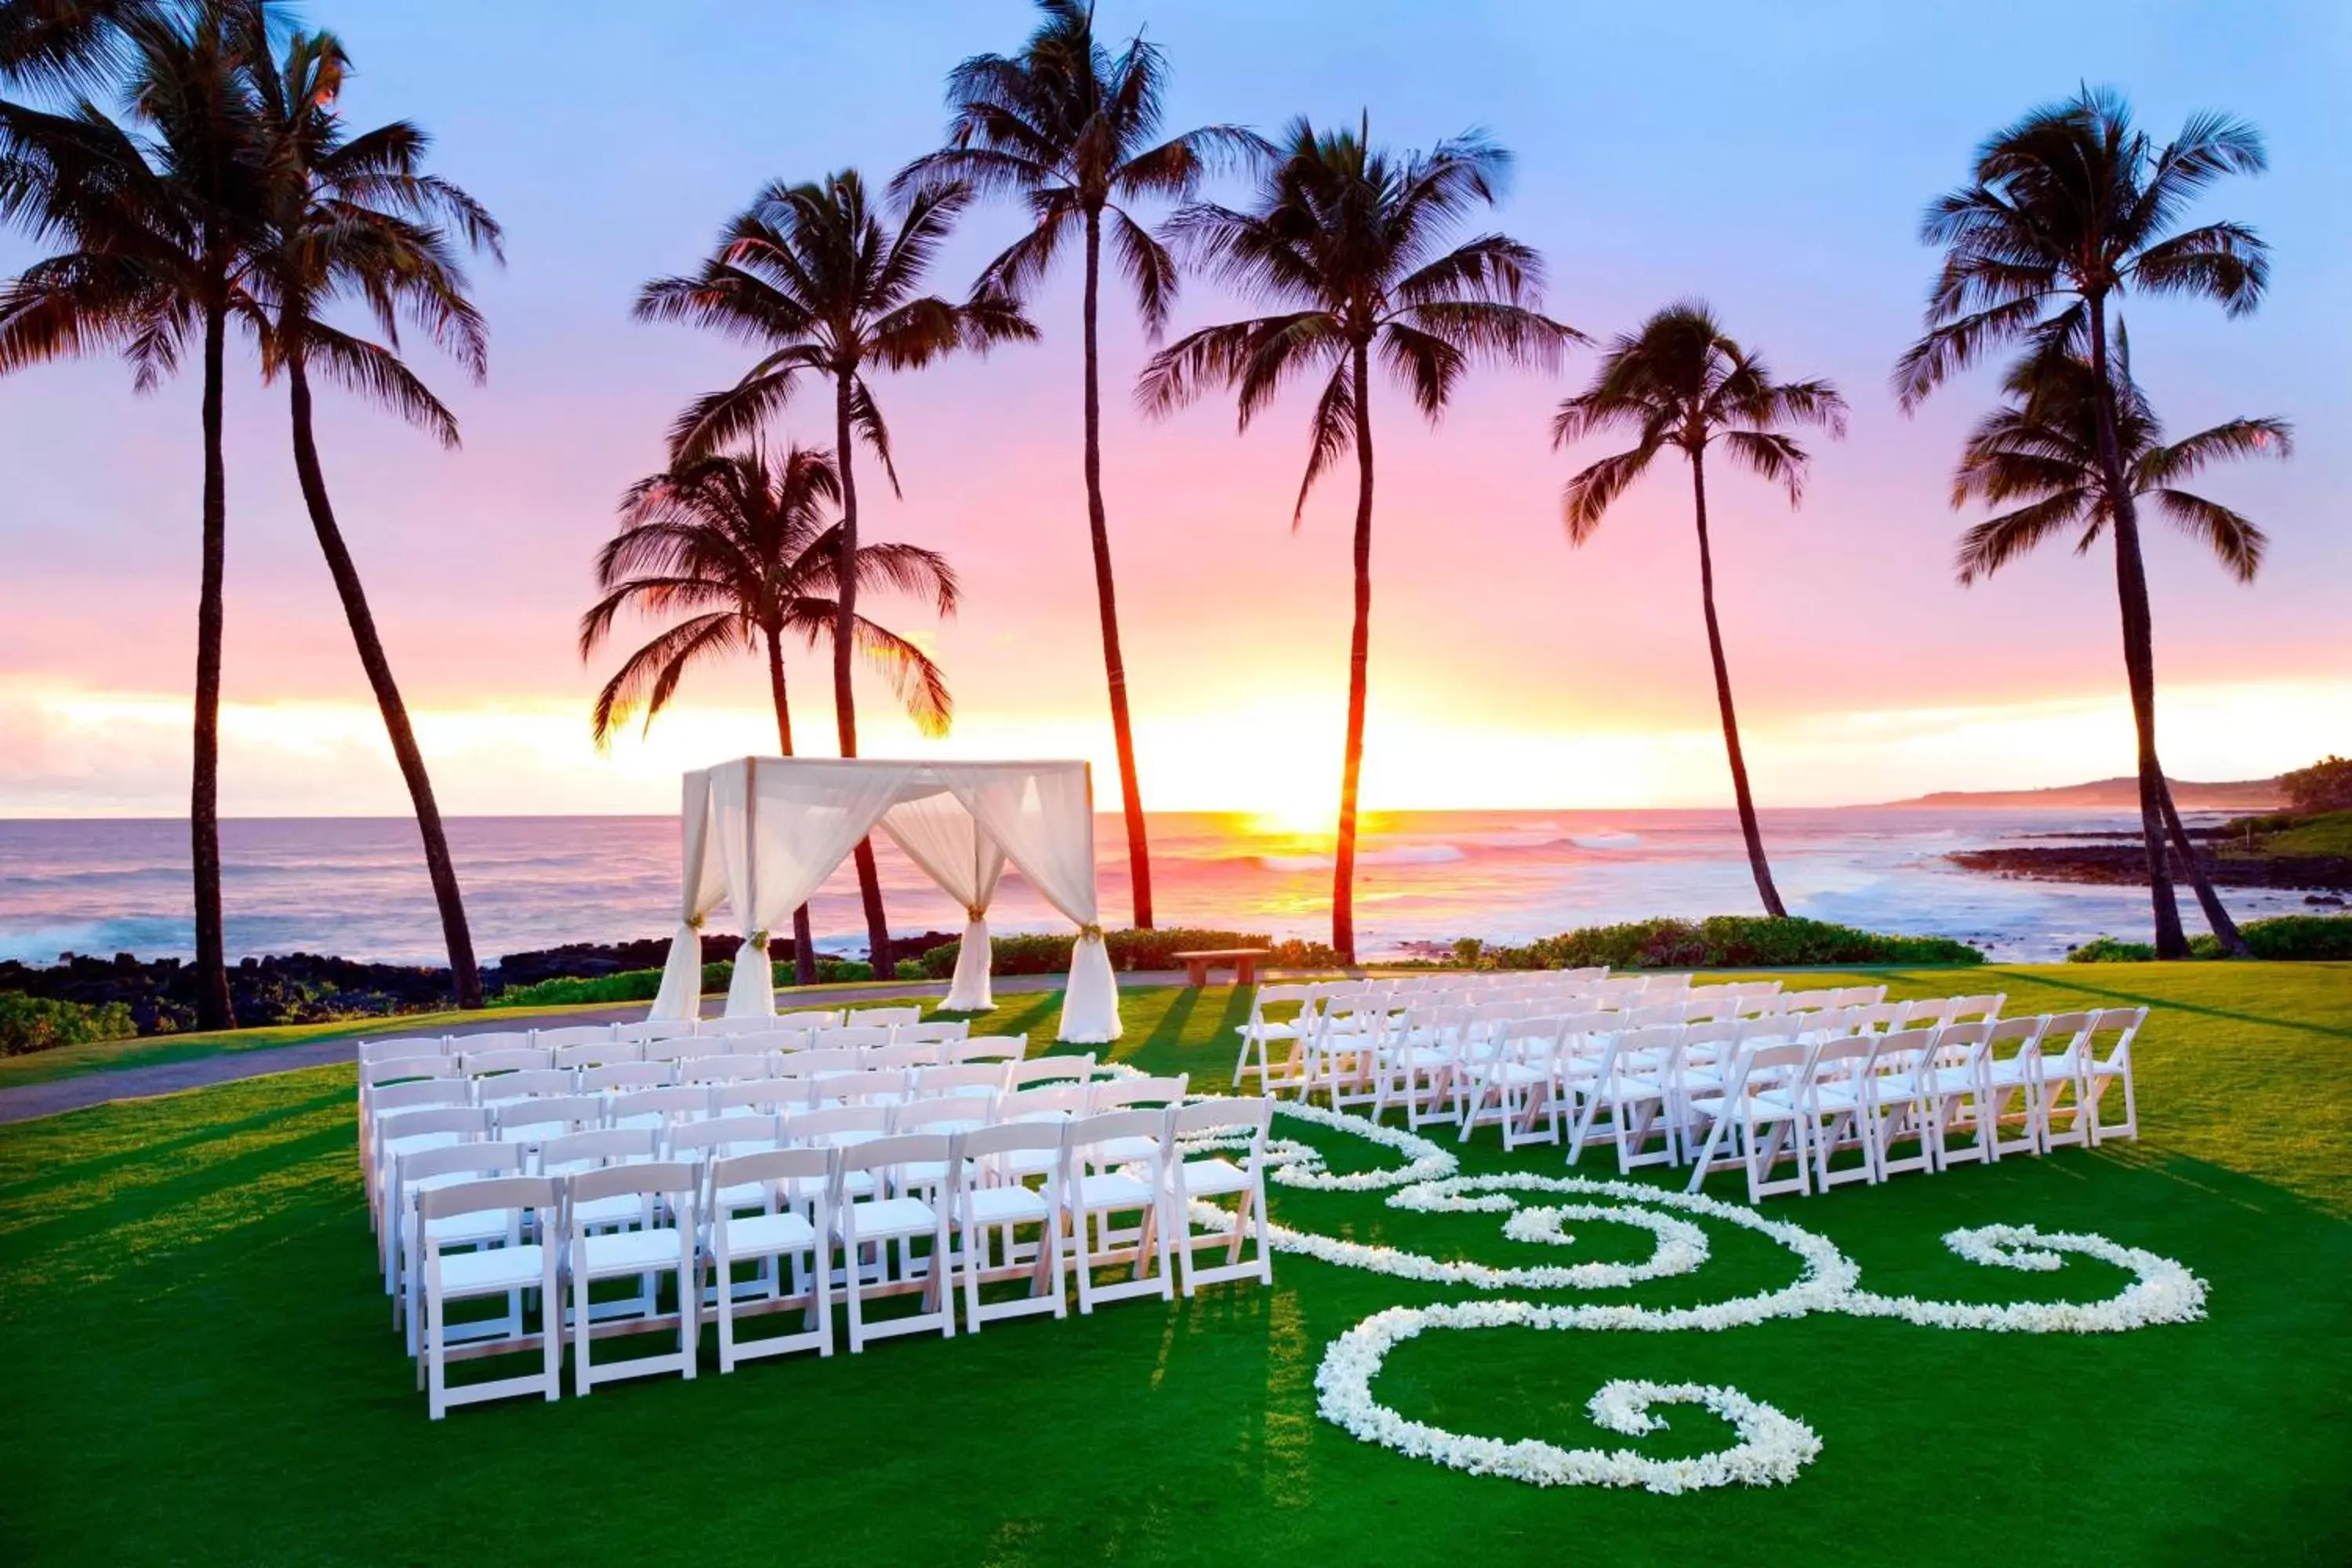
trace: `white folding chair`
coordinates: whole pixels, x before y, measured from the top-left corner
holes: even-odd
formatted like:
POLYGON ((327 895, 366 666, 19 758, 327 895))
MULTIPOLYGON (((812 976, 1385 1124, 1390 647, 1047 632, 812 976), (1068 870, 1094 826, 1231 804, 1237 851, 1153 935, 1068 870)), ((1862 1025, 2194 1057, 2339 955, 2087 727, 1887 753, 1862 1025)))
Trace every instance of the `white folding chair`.
POLYGON ((696 1032, 697 1021, 692 1019, 648 1019, 620 1023, 612 1026, 615 1041, 643 1045, 649 1042, 681 1037, 690 1037, 696 1032))
POLYGON ((1875 1183, 1879 1178, 1865 1079, 1883 1036, 1865 1035, 1839 1037, 1816 1043, 1799 1096, 1805 1121, 1804 1135, 1814 1159, 1816 1183, 1824 1194, 1835 1186, 1854 1182, 1875 1183), (1851 1148, 1862 1157, 1858 1166, 1833 1170, 1831 1161, 1838 1152, 1851 1148))
POLYGON ((1718 1092, 1694 1094, 1687 1103, 1695 1126, 1704 1124, 1707 1131, 1696 1153, 1686 1191, 1698 1194, 1707 1175, 1725 1169, 1744 1169, 1750 1205, 1781 1194, 1805 1195, 1811 1192, 1810 1160, 1800 1099, 1814 1047, 1809 1045, 1782 1041, 1741 1047, 1718 1092), (1791 1175, 1775 1180, 1770 1172, 1784 1160, 1794 1166, 1791 1175))
POLYGON ((837 1010, 800 1010, 775 1016, 770 1022, 775 1029, 805 1032, 835 1026, 840 1022, 841 1015, 837 1010))
POLYGON ((2085 1113, 2093 1145, 2116 1136, 2137 1140, 2136 1095, 2130 1060, 2131 1046, 2147 1016, 2147 1007, 2135 1008, 2108 1008, 2096 1013, 2084 1046, 2083 1062, 2085 1113), (2124 1113, 2121 1121, 2102 1121, 2100 1108, 2106 1091, 2120 1083, 2124 1113))
MULTIPOLYGON (((418 1313, 422 1286, 419 1266, 425 1238, 420 1237, 417 1200, 424 1192, 474 1180, 523 1173, 521 1152, 514 1146, 485 1142, 468 1142, 412 1152, 398 1161, 400 1203, 393 1226, 392 1268, 384 1284, 393 1302, 394 1327, 405 1331, 407 1352, 415 1356, 419 1348, 418 1313)), ((430 1243, 443 1247, 496 1244, 509 1238, 506 1217, 486 1211, 438 1222, 431 1227, 430 1243)), ((463 1337, 519 1331, 520 1294, 504 1322, 467 1326, 463 1337)))
POLYGON ((1089 1315, 1097 1303, 1150 1294, 1172 1300, 1171 1227, 1164 1220, 1171 1110, 1139 1109, 1084 1117, 1069 1124, 1063 1159, 1063 1206, 1071 1227, 1080 1312, 1089 1315), (1121 1247, 1108 1239, 1118 1232, 1118 1215, 1137 1215, 1133 1245, 1121 1247), (1125 1265, 1131 1270, 1128 1280, 1108 1285, 1096 1284, 1094 1268, 1125 1265))
POLYGON ((2043 1152, 2064 1146, 2089 1146, 2090 1131, 2087 1060, 2090 1040, 2098 1015, 2095 1010, 2054 1015, 2047 1018, 2032 1065, 2035 1087, 2034 1100, 2040 1146, 2043 1152))
POLYGON ((963 1289, 965 1331, 977 1332, 986 1321, 1041 1313, 1066 1316, 1064 1221, 1059 1208, 1061 1167, 1067 1121, 1050 1119, 1028 1121, 999 1121, 963 1132, 949 1215, 956 1244, 956 1268, 963 1289), (983 1299, 983 1286, 1026 1279, 1028 1294, 992 1301, 983 1299), (1027 1183, 1030 1176, 1045 1177, 1036 1188, 1027 1183), (1034 1239, 1023 1240, 1024 1229, 1034 1231, 1034 1239))
POLYGON ((562 1342, 557 1250, 551 1242, 562 1201, 559 1184, 544 1177, 506 1176, 434 1188, 418 1194, 424 1333, 417 1377, 428 1394, 429 1417, 441 1420, 450 1406, 530 1394, 552 1401, 560 1397, 562 1342), (475 1341, 454 1351, 446 1310, 454 1301, 503 1295, 518 1304, 524 1291, 538 1290, 541 1320, 537 1335, 523 1334, 520 1304, 512 1306, 512 1331, 475 1341), (446 1373, 452 1358, 533 1350, 542 1352, 539 1373, 450 1387, 446 1373), (472 1228, 466 1223, 495 1215, 503 1226, 505 1244, 445 1253, 434 1238, 437 1232, 472 1228), (541 1241, 523 1241, 525 1215, 534 1217, 541 1241))
POLYGON ((634 1061, 614 1063, 581 1069, 580 1086, 583 1092, 599 1093, 629 1091, 675 1086, 676 1063, 634 1061))
POLYGON ((1566 1017, 1501 1021, 1494 1051, 1470 1064, 1456 1141, 1466 1142, 1480 1123, 1490 1119, 1498 1125, 1503 1147, 1507 1152, 1528 1143, 1560 1142, 1558 1054, 1565 1032, 1566 1017), (1539 1120, 1546 1124, 1542 1133, 1536 1130, 1539 1120))
POLYGON ((356 1047, 357 1060, 362 1067, 394 1061, 429 1061, 446 1059, 448 1055, 447 1037, 415 1037, 359 1041, 356 1047))
POLYGON ((1167 1221, 1177 1257, 1182 1295, 1192 1297, 1199 1285, 1250 1279, 1270 1286, 1273 1273, 1265 1189, 1265 1156, 1273 1108, 1270 1097, 1246 1099, 1210 1098, 1176 1108, 1170 1129, 1173 1143, 1167 1159, 1170 1198, 1167 1221), (1212 1200, 1239 1200, 1219 1229, 1199 1230, 1202 1211, 1226 1212, 1212 1200), (1223 1247, 1223 1262, 1202 1268, 1195 1256, 1202 1247, 1223 1247), (1237 1139, 1244 1141, 1240 1151, 1205 1152, 1237 1139), (1245 1260, 1243 1254, 1254 1240, 1255 1256, 1245 1260))
POLYGON ((1870 1141, 1870 1157, 1879 1181, 1912 1172, 1932 1172, 1938 1168, 1935 1150, 1940 1097, 1934 1068, 1939 1026, 1902 1029, 1879 1037, 1867 1070, 1858 1079, 1864 1100, 1864 1125, 1870 1141), (1911 1154, 1897 1156, 1895 1146, 1907 1140, 1915 1145, 1911 1154))
POLYGON ((893 1043, 897 1045, 947 1045, 961 1042, 970 1036, 971 1026, 969 1020, 903 1024, 895 1027, 893 1043))
POLYGON ((842 1016, 846 1026, 894 1027, 921 1023, 922 1011, 919 1005, 895 1005, 846 1010, 842 1016))
POLYGON ((781 1026, 773 1014, 761 1014, 703 1019, 697 1032, 698 1036, 721 1038, 770 1032, 781 1026))
POLYGON ((1096 1057, 1090 1053, 1081 1056, 1051 1055, 1013 1062, 1008 1091, 1014 1091, 1051 1084, 1075 1081, 1083 1084, 1091 1080, 1096 1065, 1096 1057))
POLYGON ((935 1331, 946 1338, 955 1333, 948 1205, 915 1194, 902 1176, 909 1164, 950 1169, 956 1158, 956 1139, 947 1135, 885 1136, 839 1149, 833 1227, 843 1262, 841 1279, 847 1307, 849 1350, 858 1354, 871 1339, 935 1331), (865 1309, 869 1299, 919 1293, 919 1308, 911 1314, 868 1322, 865 1309), (849 1178, 866 1176, 868 1192, 856 1194, 849 1178), (918 1254, 915 1244, 928 1238, 929 1254, 918 1254))
POLYGON ((745 1111, 772 1115, 793 1113, 807 1108, 809 1085, 806 1080, 790 1076, 720 1083, 710 1087, 710 1114, 715 1118, 745 1111))
POLYGON ((713 1194, 758 1194, 753 1203, 713 1200, 709 1226, 709 1299, 715 1303, 721 1373, 731 1373, 739 1361, 813 1349, 822 1357, 833 1354, 830 1267, 825 1255, 832 1226, 835 1151, 814 1147, 769 1150, 719 1159, 711 1163, 709 1179, 713 1194), (803 1329, 744 1341, 737 1336, 738 1317, 795 1310, 803 1313, 803 1329), (753 1281, 736 1281, 733 1269, 741 1263, 756 1264, 759 1273, 753 1281), (745 1300, 736 1288, 743 1282, 772 1287, 745 1300), (788 1271, 793 1288, 782 1286, 788 1271))
POLYGON ((1606 1130, 1616 1152, 1621 1175, 1641 1166, 1679 1163, 1675 1084, 1682 1027, 1678 1023, 1623 1027, 1608 1037, 1595 1070, 1591 1091, 1571 1137, 1568 1163, 1576 1164, 1587 1142, 1601 1129, 1601 1114, 1607 1113, 1606 1130), (1649 1146, 1654 1138, 1661 1145, 1654 1150, 1649 1146))
POLYGON ((1943 1021, 1948 1024, 1990 1022, 1996 1022, 2006 1001, 2006 994, 1982 994, 1952 998, 1948 1002, 1943 1021))
POLYGON ((614 1041, 608 1037, 555 1046, 551 1049, 552 1066, 558 1068, 582 1070, 610 1065, 642 1064, 643 1047, 637 1043, 614 1041))
POLYGON ((1996 1023, 1979 1021, 1948 1025, 1936 1033, 1934 1047, 1923 1081, 1937 1170, 1945 1170, 1960 1163, 1993 1161, 1999 1134, 1991 1106, 1990 1048, 1996 1023), (1953 1136, 1964 1124, 1969 1131, 1969 1142, 1956 1149, 1953 1136))
POLYGON ((1018 1062, 1026 1056, 1027 1037, 1025 1034, 1012 1036, 967 1037, 951 1042, 941 1054, 942 1065, 954 1066, 983 1062, 1018 1062))
POLYGON ((2037 1068, 2040 1041, 2049 1021, 2045 1016, 2003 1019, 1990 1027, 1984 1051, 1984 1077, 1987 1102, 1984 1114, 1990 1129, 1990 1159, 1996 1161, 2013 1153, 2041 1153, 2037 1068))
POLYGON ((386 1214, 398 1214, 396 1178, 397 1161, 404 1153, 485 1139, 489 1130, 490 1114, 477 1106, 426 1107, 391 1112, 377 1117, 368 1182, 371 1214, 383 1245, 381 1259, 389 1287, 392 1256, 385 1223, 386 1214))
POLYGON ((551 1139, 600 1128, 604 1120, 605 1100, 595 1094, 517 1100, 493 1108, 493 1139, 529 1149, 551 1139))
POLYGON ((889 1026, 851 1024, 817 1029, 813 1032, 811 1048, 817 1050, 871 1049, 889 1046, 894 1030, 889 1026))
POLYGON ((694 1376, 698 1328, 699 1278, 697 1266, 699 1173, 685 1161, 614 1163, 582 1172, 568 1179, 574 1216, 569 1229, 566 1263, 571 1276, 575 1394, 584 1396, 601 1383, 676 1371, 688 1380, 694 1376), (663 1314, 657 1299, 646 1303, 645 1311, 598 1320, 591 1289, 601 1279, 674 1274, 677 1284, 677 1311, 663 1314), (656 1332, 675 1329, 675 1351, 599 1364, 592 1358, 593 1341, 608 1335, 656 1332), (611 1198, 635 1199, 638 1214, 625 1227, 592 1229, 577 1215, 581 1205, 599 1205, 611 1198))
POLYGON ((665 1037, 645 1042, 642 1048, 646 1061, 681 1064, 687 1061, 727 1053, 730 1042, 726 1037, 692 1035, 665 1037))
POLYGON ((760 1055, 729 1054, 690 1059, 678 1063, 679 1083, 709 1085, 762 1079, 778 1076, 782 1060, 781 1056, 772 1053, 760 1055))
POLYGON ((950 1096, 992 1101, 1004 1090, 1010 1075, 1009 1065, 1002 1062, 976 1061, 966 1064, 919 1068, 914 1075, 912 1095, 916 1100, 950 1096))
MULTIPOLYGON (((533 1031, 526 1028, 511 1030, 489 1030, 455 1033, 447 1037, 449 1054, 461 1057, 473 1057, 516 1049, 536 1049, 532 1038, 533 1031)), ((542 1059, 528 1065, 546 1066, 542 1052, 542 1059)))
POLYGON ((474 1079, 477 1103, 492 1108, 528 1099, 573 1096, 578 1090, 578 1074, 569 1069, 544 1068, 505 1072, 474 1079))
MULTIPOLYGON (((617 1047, 612 1025, 565 1026, 531 1030, 530 1044, 555 1052, 574 1051, 584 1046, 617 1047)), ((637 1052, 627 1047, 619 1047, 629 1051, 625 1057, 596 1058, 568 1063, 559 1058, 554 1065, 591 1066, 603 1059, 636 1059, 637 1052)))
POLYGON ((607 1122, 615 1128, 649 1127, 661 1131, 677 1122, 707 1117, 710 1110, 710 1090, 705 1086, 675 1086, 614 1094, 606 1101, 607 1122))
POLYGON ((1236 1026, 1240 1046, 1233 1073, 1233 1080, 1237 1086, 1247 1075, 1255 1074, 1263 1087, 1271 1087, 1274 1081, 1269 1046, 1279 1041, 1293 1055, 1314 990, 1307 984, 1262 984, 1254 989, 1249 1020, 1236 1026), (1268 1019, 1265 1010, 1269 1005, 1293 1007, 1298 1010, 1285 1018, 1268 1019))
MULTIPOLYGON (((660 1132, 654 1128, 640 1128, 594 1130, 549 1141, 540 1146, 534 1162, 537 1173, 561 1179, 612 1165, 653 1163, 660 1157, 660 1132)), ((623 1194, 584 1202, 574 1199, 569 1203, 559 1235, 576 1230, 596 1231, 627 1227, 637 1223, 644 1209, 638 1195, 623 1194)), ((601 1321, 620 1316, 641 1316, 655 1310, 657 1279, 651 1271, 641 1276, 635 1298, 593 1304, 591 1319, 601 1321)))

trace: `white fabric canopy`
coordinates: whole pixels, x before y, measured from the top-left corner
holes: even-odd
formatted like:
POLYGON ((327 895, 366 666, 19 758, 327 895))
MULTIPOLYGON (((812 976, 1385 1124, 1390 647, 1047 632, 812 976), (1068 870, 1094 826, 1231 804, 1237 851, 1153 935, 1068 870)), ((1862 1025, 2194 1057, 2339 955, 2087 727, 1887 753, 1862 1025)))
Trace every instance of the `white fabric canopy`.
POLYGON ((747 757, 685 776, 682 921, 651 1017, 693 1017, 699 991, 699 923, 723 895, 745 937, 726 1004, 729 1016, 773 1015, 772 973, 765 956, 767 934, 803 901, 877 825, 935 881, 966 907, 969 921, 947 1007, 975 1010, 989 1006, 987 908, 1008 860, 1053 906, 1079 927, 1058 1037, 1073 1043, 1106 1044, 1120 1037, 1116 984, 1099 925, 1094 872, 1091 773, 1083 762, 959 763, 747 757))

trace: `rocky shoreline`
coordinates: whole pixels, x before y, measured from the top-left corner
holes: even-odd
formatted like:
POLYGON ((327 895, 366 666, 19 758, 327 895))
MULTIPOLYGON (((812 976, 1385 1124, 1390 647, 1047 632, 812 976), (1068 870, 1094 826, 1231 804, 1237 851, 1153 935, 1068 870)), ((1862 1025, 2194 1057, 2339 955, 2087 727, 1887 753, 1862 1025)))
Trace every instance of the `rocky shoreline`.
MULTIPOLYGON (((446 967, 371 963, 297 952, 243 960, 227 970, 233 1005, 239 1022, 257 1025, 294 1024, 438 1009, 453 1005, 451 980, 446 967)), ((197 979, 193 966, 178 959, 142 960, 127 952, 109 958, 68 953, 49 966, 0 960, 0 990, 94 1007, 125 1005, 142 1036, 193 1028, 197 979)), ((493 999, 504 991, 558 978, 590 977, 661 967, 667 956, 669 938, 653 937, 610 943, 574 943, 505 955, 482 970, 485 994, 493 999)), ((734 934, 704 933, 701 958, 706 964, 731 960, 741 942, 734 934)), ((953 933, 931 932, 900 940, 903 951, 911 955, 953 939, 953 933)), ((778 963, 793 959, 792 943, 779 938, 770 951, 778 963)))
MULTIPOLYGON (((1967 869, 2009 878, 2094 884, 2146 886, 2147 880, 2145 853, 2138 844, 2099 844, 2024 847, 2005 847, 1950 852, 1945 858, 1967 869)), ((2278 889, 2318 895, 2320 902, 2352 890, 2352 857, 2267 855, 2229 856, 2200 854, 2199 863, 2216 886, 2278 889)), ((2176 849, 2170 859, 2174 876, 2183 877, 2186 870, 2176 849)))

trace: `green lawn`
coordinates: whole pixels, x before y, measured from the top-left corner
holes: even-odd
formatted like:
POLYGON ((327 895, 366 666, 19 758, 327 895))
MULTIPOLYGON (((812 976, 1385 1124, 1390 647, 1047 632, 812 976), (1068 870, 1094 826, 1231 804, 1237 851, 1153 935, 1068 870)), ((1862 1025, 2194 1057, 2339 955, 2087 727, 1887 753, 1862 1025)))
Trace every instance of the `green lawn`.
MULTIPOLYGON (((1674 1456, 1727 1447, 1729 1430, 1696 1407, 1667 1406, 1668 1430, 1628 1439, 1592 1426, 1584 1402, 1613 1378, 1727 1384, 1812 1426, 1822 1447, 1790 1486, 1663 1496, 1470 1477, 1359 1441, 1317 1415, 1315 1373, 1331 1341, 1376 1310, 1479 1296, 1283 1256, 1274 1289, 1213 1288, 1191 1304, 1118 1303, 1084 1320, 993 1324, 980 1338, 887 1342, 860 1357, 754 1363, 732 1376, 650 1380, 553 1404, 510 1402, 428 1423, 377 1289, 352 1152, 351 1070, 327 1068, 0 1128, 0 1356, 10 1370, 0 1447, 0 1538, 13 1561, 590 1561, 663 1552, 698 1562, 1147 1563, 1689 1562, 1693 1554, 1769 1561, 2343 1563, 2352 1552, 2352 965, 2193 964, 1890 973, 1899 996, 2000 986, 2016 1011, 2144 1001, 2158 1008, 2138 1050, 2144 1141, 1769 1205, 1766 1212, 1835 1242, 1876 1293, 1960 1301, 2101 1300, 2129 1277, 2095 1259, 2022 1275, 1961 1261, 1937 1239, 1953 1227, 2012 1222, 2094 1233, 2178 1260, 2209 1283, 2208 1321, 2099 1336, 1992 1334, 1825 1313, 1705 1334, 1481 1330, 1424 1335, 1394 1350, 1374 1392, 1405 1415, 1456 1431, 1674 1456)), ((1570 1253, 1503 1237, 1496 1215, 1415 1215, 1385 1207, 1382 1194, 1275 1190, 1276 1215, 1297 1229, 1499 1264, 1642 1258, 1651 1239, 1632 1226, 1581 1220, 1570 1253)), ((1220 1081, 1246 995, 1216 991, 1130 993, 1122 1059, 1220 1081)), ((1722 1222, 1704 1222, 1714 1255, 1696 1273, 1604 1293, 1503 1292, 1508 1299, 1696 1306, 1783 1287, 1797 1274, 1790 1253, 1722 1222)), ((1465 1172, 1563 1171, 1556 1152, 1465 1150, 1465 1172)), ((988 1024, 1050 1034, 1056 996, 1019 997, 988 1024)), ((1359 1139, 1311 1131, 1339 1170, 1387 1162, 1359 1139)))

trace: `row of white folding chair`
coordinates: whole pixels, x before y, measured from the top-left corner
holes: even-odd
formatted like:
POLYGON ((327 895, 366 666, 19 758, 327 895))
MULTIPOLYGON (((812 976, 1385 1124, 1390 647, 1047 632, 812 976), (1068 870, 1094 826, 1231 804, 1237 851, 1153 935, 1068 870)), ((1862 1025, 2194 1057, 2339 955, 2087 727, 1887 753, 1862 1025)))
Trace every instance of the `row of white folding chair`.
MULTIPOLYGON (((697 1020, 647 1020, 620 1024, 573 1025, 476 1032, 459 1035, 403 1037, 359 1041, 358 1058, 363 1063, 408 1056, 449 1055, 459 1051, 531 1047, 553 1050, 584 1045, 613 1044, 642 1047, 647 1043, 701 1036, 723 1038, 737 1033, 835 1026, 845 1021, 841 1009, 800 1011, 768 1017, 697 1020)), ((893 1009, 888 1018, 864 1017, 862 1022, 891 1023, 903 1009, 893 1009)))
POLYGON ((873 1009, 843 1021, 836 1014, 804 1014, 736 1022, 761 1026, 718 1033, 667 1035, 643 1041, 615 1038, 611 1026, 362 1042, 359 1058, 362 1068, 382 1068, 401 1061, 444 1058, 469 1061, 491 1060, 559 1067, 601 1065, 625 1061, 674 1059, 745 1050, 788 1049, 858 1043, 944 1042, 964 1038, 971 1033, 969 1021, 870 1020, 886 1010, 873 1009))
POLYGON ((835 1348, 831 1293, 837 1283, 847 1303, 850 1350, 889 1333, 955 1331, 959 1284, 967 1333, 1002 1316, 1066 1312, 1066 1269, 1076 1275, 1080 1311, 1125 1295, 1171 1294, 1225 1279, 1272 1279, 1262 1179, 1269 1101, 1202 1100, 1052 1122, 995 1122, 947 1133, 893 1135, 858 1144, 772 1149, 715 1156, 698 1168, 685 1162, 603 1162, 562 1176, 497 1176, 430 1189, 419 1196, 420 1380, 437 1420, 450 1405, 526 1393, 559 1397, 563 1326, 561 1280, 570 1279, 576 1392, 614 1377, 674 1371, 693 1376, 701 1310, 716 1308, 722 1373, 749 1356, 835 1348), (533 1348, 543 1352, 539 1375, 452 1389, 446 1380, 450 1358, 533 1348), (600 1315, 588 1289, 597 1279, 667 1270, 677 1281, 676 1310, 665 1315, 644 1286, 627 1316, 600 1315), (597 1366, 589 1347, 602 1332, 676 1330, 674 1354, 597 1366), (445 1311, 449 1300, 507 1296, 509 1312, 472 1343, 455 1347, 445 1311), (746 1342, 734 1331, 742 1314, 800 1310, 803 1330, 746 1342), (920 1291, 922 1308, 911 1316, 869 1323, 862 1309, 876 1295, 920 1291), (1219 1231, 1197 1237, 1192 1217, 1196 1202, 1230 1194, 1242 1200, 1219 1231), (1243 1161, 1184 1156, 1188 1139, 1241 1134, 1243 1161), (1111 1216, 1136 1215, 1132 1243, 1105 1250, 1093 1242, 1111 1216), (1013 1278, 1030 1281, 1027 1300, 987 1302, 982 1287, 1013 1278), (1003 1161, 1045 1162, 1041 1188, 1003 1173, 1003 1161), (1115 1286, 1095 1282, 1097 1266, 1129 1266, 1134 1278, 1115 1286), (541 1292, 540 1333, 526 1332, 524 1295, 541 1292), (1024 1259, 1010 1243, 1017 1226, 1037 1231, 1024 1259), (1225 1264, 1201 1268, 1194 1255, 1222 1245, 1225 1264), (485 1250, 447 1252, 442 1235, 463 1245, 485 1250), (759 1270, 749 1281, 734 1278, 742 1263, 759 1270), (1239 1260, 1253 1239, 1255 1260, 1239 1260))

